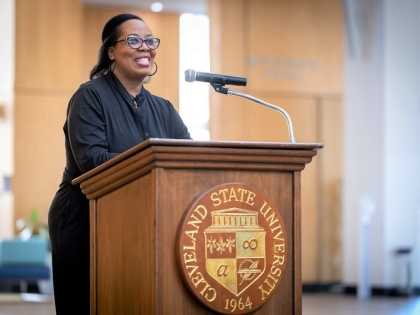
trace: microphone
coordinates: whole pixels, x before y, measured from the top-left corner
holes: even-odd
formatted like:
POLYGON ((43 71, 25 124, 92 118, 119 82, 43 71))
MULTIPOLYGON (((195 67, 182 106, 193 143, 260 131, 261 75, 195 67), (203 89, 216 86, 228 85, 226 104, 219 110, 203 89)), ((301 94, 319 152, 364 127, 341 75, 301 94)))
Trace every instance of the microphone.
POLYGON ((215 74, 202 72, 197 72, 193 70, 189 69, 185 71, 185 81, 190 82, 198 81, 210 83, 216 92, 228 95, 233 95, 242 97, 256 102, 261 105, 279 112, 284 116, 287 122, 289 134, 289 139, 291 143, 295 143, 295 140, 292 122, 290 117, 287 112, 283 109, 279 107, 263 101, 259 99, 249 95, 239 92, 234 91, 224 87, 222 87, 226 84, 244 86, 246 87, 247 79, 243 77, 229 76, 219 74, 215 74))
POLYGON ((191 69, 185 70, 185 81, 190 82, 198 81, 203 82, 207 82, 212 84, 216 84, 221 86, 228 85, 246 86, 247 82, 247 79, 243 77, 231 76, 201 72, 197 72, 191 69))

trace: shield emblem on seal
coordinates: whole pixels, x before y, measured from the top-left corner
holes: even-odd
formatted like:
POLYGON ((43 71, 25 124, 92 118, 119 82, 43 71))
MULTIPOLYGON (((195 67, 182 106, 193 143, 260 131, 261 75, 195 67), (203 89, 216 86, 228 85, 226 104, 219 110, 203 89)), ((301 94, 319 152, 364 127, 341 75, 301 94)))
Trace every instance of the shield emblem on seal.
POLYGON ((204 231, 206 248, 206 272, 219 283, 233 294, 239 296, 243 292, 264 273, 266 267, 265 248, 265 238, 266 230, 258 225, 258 212, 236 208, 212 211, 212 224, 204 231))

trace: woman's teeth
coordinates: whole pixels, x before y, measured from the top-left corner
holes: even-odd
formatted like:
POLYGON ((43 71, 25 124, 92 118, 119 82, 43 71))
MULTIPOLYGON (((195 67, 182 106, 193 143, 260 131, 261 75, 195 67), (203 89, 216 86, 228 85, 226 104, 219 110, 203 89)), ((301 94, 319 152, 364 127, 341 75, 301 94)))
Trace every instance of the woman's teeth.
POLYGON ((144 63, 148 63, 149 59, 148 61, 148 58, 141 58, 134 60, 137 62, 144 63))

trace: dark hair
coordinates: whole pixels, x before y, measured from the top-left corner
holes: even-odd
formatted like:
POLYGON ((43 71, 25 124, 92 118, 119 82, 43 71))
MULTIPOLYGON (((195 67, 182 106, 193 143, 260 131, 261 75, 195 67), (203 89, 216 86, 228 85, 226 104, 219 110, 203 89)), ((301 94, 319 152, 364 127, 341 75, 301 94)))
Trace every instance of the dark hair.
POLYGON ((90 73, 90 79, 102 76, 108 72, 112 61, 108 55, 108 48, 114 46, 115 41, 117 40, 120 35, 120 25, 126 21, 132 19, 137 19, 143 21, 140 17, 132 14, 120 14, 110 19, 105 25, 103 29, 101 38, 102 40, 102 44, 99 50, 98 57, 98 62, 93 68, 90 73))

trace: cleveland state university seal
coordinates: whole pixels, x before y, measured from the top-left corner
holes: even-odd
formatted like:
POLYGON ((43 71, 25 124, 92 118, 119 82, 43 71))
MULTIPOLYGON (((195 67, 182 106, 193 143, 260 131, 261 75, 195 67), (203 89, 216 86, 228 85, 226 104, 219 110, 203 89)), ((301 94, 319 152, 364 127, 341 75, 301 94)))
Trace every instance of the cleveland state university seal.
POLYGON ((183 283, 193 297, 212 310, 224 314, 245 314, 253 311, 262 306, 273 294, 280 282, 285 269, 287 254, 287 245, 286 233, 282 219, 278 211, 268 199, 259 191, 251 186, 238 183, 227 183, 210 189, 204 192, 195 199, 185 212, 178 229, 176 250, 178 269, 183 283))

